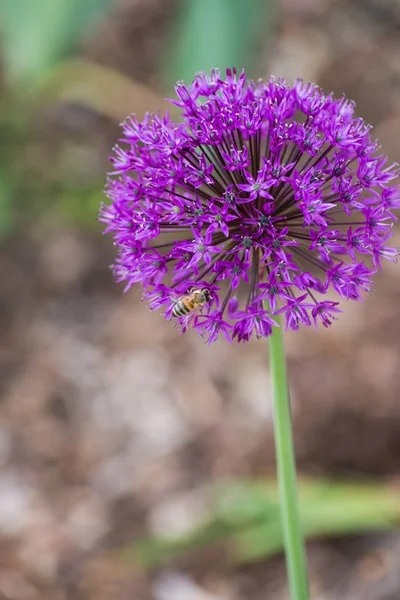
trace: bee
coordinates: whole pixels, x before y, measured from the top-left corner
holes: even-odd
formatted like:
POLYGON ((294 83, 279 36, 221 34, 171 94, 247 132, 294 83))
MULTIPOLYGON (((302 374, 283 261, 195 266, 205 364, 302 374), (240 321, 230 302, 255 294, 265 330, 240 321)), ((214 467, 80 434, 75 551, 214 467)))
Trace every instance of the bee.
POLYGON ((176 300, 175 300, 172 312, 172 316, 177 318, 192 314, 193 316, 204 307, 204 305, 211 300, 211 295, 208 289, 197 288, 191 287, 188 292, 176 300))

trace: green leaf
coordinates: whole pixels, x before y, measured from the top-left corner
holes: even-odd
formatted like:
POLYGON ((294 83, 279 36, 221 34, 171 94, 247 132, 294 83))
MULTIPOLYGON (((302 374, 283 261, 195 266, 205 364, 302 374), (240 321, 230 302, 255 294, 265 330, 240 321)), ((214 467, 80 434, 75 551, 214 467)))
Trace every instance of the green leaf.
POLYGON ((182 0, 179 6, 171 40, 170 51, 163 69, 164 79, 168 87, 177 80, 192 81, 196 72, 216 68, 224 69, 230 67, 251 69, 251 65, 262 40, 268 39, 271 35, 275 11, 275 0, 256 0, 182 0))
MULTIPOLYGON (((299 487, 300 501, 299 505, 301 526, 306 538, 325 537, 334 537, 377 530, 382 531, 396 527, 400 521, 400 497, 391 487, 378 484, 357 484, 334 482, 323 480, 302 480, 299 487)), ((234 546, 232 557, 234 562, 247 563, 265 558, 283 549, 283 540, 279 517, 274 523, 262 518, 258 523, 234 533, 233 540, 234 546)))
POLYGON ((6 63, 6 71, 11 79, 26 82, 40 75, 71 51, 84 32, 96 18, 103 14, 111 4, 113 0, 1 0, 0 5, 0 23, 6 63))
MULTIPOLYGON (((233 562, 242 564, 264 559, 283 550, 283 540, 280 519, 278 492, 276 481, 263 481, 233 482, 218 486, 215 504, 208 520, 183 536, 176 538, 150 538, 134 543, 125 554, 131 559, 132 555, 147 568, 151 568, 192 552, 201 547, 224 543, 233 562)), ((400 493, 392 486, 377 484, 354 484, 321 480, 300 480, 299 491, 301 525, 306 538, 339 536, 395 528, 400 522, 400 493)))
POLYGON ((226 523, 232 525, 236 528, 253 522, 260 519, 267 521, 279 519, 279 504, 276 485, 266 485, 260 482, 236 483, 231 483, 225 486, 220 485, 217 492, 216 511, 217 517, 226 523))

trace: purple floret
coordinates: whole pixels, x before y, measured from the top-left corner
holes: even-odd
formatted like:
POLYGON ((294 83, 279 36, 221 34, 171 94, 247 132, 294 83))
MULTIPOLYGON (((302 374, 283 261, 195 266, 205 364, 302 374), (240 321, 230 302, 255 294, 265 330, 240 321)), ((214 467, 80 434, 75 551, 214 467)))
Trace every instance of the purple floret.
POLYGON ((371 137, 371 129, 361 118, 354 118, 354 104, 345 98, 337 99, 325 94, 315 85, 297 81, 292 87, 273 77, 268 83, 247 81, 244 73, 227 70, 225 79, 216 71, 198 74, 190 87, 180 83, 176 86, 178 100, 172 100, 182 111, 182 123, 173 123, 168 116, 149 115, 140 123, 132 115, 122 126, 122 137, 112 156, 113 170, 109 176, 106 193, 111 203, 102 207, 101 219, 112 233, 119 255, 113 268, 117 281, 125 281, 127 290, 133 283, 141 283, 150 308, 163 310, 166 318, 171 319, 174 303, 193 289, 209 289, 211 301, 194 314, 178 318, 184 332, 189 324, 213 342, 221 332, 228 340, 248 341, 252 336, 267 337, 275 325, 273 314, 284 314, 288 328, 321 323, 327 328, 338 311, 338 303, 322 297, 333 290, 340 298, 358 300, 372 288, 371 278, 381 266, 381 259, 397 261, 397 250, 387 245, 396 216, 391 211, 400 207, 400 189, 393 181, 400 176, 398 165, 388 163, 371 137))

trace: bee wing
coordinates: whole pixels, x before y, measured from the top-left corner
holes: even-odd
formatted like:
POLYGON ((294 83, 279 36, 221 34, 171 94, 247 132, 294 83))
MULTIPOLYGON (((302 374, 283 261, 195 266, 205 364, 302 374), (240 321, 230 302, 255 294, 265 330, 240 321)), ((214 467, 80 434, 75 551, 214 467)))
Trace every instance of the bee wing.
POLYGON ((184 319, 184 326, 185 328, 190 327, 193 325, 200 309, 196 308, 187 315, 184 319))
POLYGON ((188 288, 186 293, 189 294, 191 294, 196 291, 199 291, 199 286, 193 285, 188 288))
POLYGON ((194 323, 196 319, 202 311, 204 307, 200 306, 197 306, 189 313, 183 317, 182 317, 184 325, 185 328, 193 326, 194 323))
POLYGON ((175 304, 181 300, 186 296, 186 294, 178 293, 173 293, 169 296, 172 303, 175 304))

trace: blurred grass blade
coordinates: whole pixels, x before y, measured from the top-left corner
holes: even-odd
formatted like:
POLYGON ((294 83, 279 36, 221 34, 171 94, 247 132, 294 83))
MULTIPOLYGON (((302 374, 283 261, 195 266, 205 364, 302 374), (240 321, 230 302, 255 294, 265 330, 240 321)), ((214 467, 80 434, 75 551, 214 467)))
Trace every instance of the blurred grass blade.
POLYGON ((275 10, 275 0, 250 0, 246 2, 241 0, 181 0, 178 7, 170 43, 170 51, 167 55, 167 60, 163 70, 163 77, 168 87, 177 80, 192 81, 195 73, 203 70, 208 71, 214 67, 223 69, 236 66, 238 70, 244 67, 251 72, 251 65, 262 40, 269 39, 272 34, 272 27, 275 10))
POLYGON ((22 82, 26 82, 42 74, 70 51, 93 21, 101 15, 113 4, 115 0, 0 0, 0 24, 5 57, 6 71, 10 79, 22 82))
POLYGON ((254 484, 250 488, 245 484, 230 484, 226 486, 219 486, 214 490, 216 498, 209 520, 178 538, 149 538, 140 540, 131 547, 127 548, 125 553, 128 560, 133 558, 138 560, 145 568, 152 568, 202 547, 226 542, 230 535, 242 527, 248 527, 262 520, 276 523, 279 518, 279 507, 275 495, 275 486, 271 491, 271 499, 265 495, 265 485, 254 484))
POLYGON ((73 60, 67 62, 54 70, 41 87, 37 100, 50 100, 83 105, 88 107, 92 110, 119 122, 131 113, 135 113, 139 119, 143 118, 146 112, 169 111, 173 113, 176 108, 153 90, 107 67, 86 61, 73 60))
POLYGON ((128 546, 123 552, 125 557, 128 562, 138 562, 146 569, 151 569, 159 565, 164 564, 198 549, 216 544, 220 541, 224 542, 229 534, 230 529, 227 524, 216 518, 195 529, 187 534, 173 540, 161 538, 151 538, 140 540, 132 546, 128 546))
MULTIPOLYGON (((128 550, 127 555, 136 559, 146 568, 151 568, 185 555, 201 547, 222 544, 226 546, 229 555, 234 563, 247 563, 266 558, 283 550, 283 545, 278 498, 278 488, 274 481, 245 482, 228 484, 219 491, 217 500, 209 520, 184 536, 177 538, 151 538, 137 542, 128 550)), ((306 538, 320 538, 391 529, 398 526, 400 522, 400 497, 399 490, 387 485, 350 484, 323 480, 302 480, 299 487, 300 501, 300 513, 303 530, 306 538)))
MULTIPOLYGON (((300 487, 300 517, 305 538, 313 538, 334 537, 351 534, 392 529, 400 524, 400 494, 390 487, 382 485, 350 484, 325 481, 302 481, 300 487)), ((233 546, 232 557, 234 562, 245 563, 263 559, 283 549, 283 540, 279 520, 272 525, 264 518, 254 525, 245 529, 235 532, 232 537, 233 546)))

